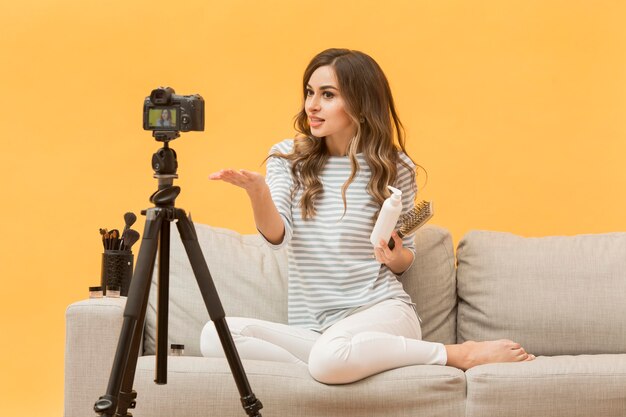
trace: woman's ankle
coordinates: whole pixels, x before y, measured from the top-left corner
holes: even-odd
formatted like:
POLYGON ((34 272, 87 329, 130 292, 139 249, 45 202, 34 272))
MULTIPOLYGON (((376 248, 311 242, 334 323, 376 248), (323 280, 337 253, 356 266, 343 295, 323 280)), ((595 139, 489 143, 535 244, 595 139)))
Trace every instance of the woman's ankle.
POLYGON ((471 367, 468 355, 467 343, 473 343, 471 342, 466 342, 462 344, 445 345, 447 356, 447 361, 446 365, 455 367, 465 371, 471 367))

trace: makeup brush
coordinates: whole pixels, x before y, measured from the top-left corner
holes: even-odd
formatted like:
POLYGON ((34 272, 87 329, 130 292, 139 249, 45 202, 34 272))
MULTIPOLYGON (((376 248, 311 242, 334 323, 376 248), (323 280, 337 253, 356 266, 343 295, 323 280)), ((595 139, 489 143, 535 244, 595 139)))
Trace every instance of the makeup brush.
POLYGON ((128 212, 124 214, 125 225, 124 230, 124 231, 127 230, 136 222, 137 218, 135 214, 131 212, 128 212))
POLYGON ((139 232, 136 231, 132 229, 129 229, 124 232, 123 239, 123 246, 124 250, 129 251, 131 251, 132 246, 139 240, 140 236, 139 232))
POLYGON ((106 250, 110 249, 110 234, 105 228, 105 232, 103 236, 103 239, 105 243, 104 245, 105 249, 106 250))
POLYGON ((106 250, 105 234, 107 233, 107 229, 100 228, 99 231, 102 237, 102 241, 104 249, 106 250))
POLYGON ((118 245, 119 249, 119 250, 123 250, 125 245, 125 243, 124 242, 127 230, 129 230, 132 225, 136 222, 137 218, 135 214, 131 212, 128 212, 124 214, 124 218, 125 224, 122 234, 121 240, 118 245))
POLYGON ((110 243, 109 247, 112 251, 113 250, 117 249, 119 246, 119 238, 120 234, 118 229, 112 229, 110 233, 110 243))

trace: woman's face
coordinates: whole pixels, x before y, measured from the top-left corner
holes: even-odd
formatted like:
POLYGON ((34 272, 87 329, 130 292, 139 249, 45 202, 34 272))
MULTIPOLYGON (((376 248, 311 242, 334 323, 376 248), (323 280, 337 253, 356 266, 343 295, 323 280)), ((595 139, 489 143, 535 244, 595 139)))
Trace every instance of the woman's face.
POLYGON ((161 116, 163 120, 168 120, 169 118, 169 111, 166 109, 165 108, 162 112, 162 116, 161 116))
POLYGON ((334 69, 329 66, 323 66, 316 69, 312 74, 307 85, 307 93, 305 101, 305 111, 307 115, 312 134, 317 137, 326 137, 326 140, 337 141, 340 143, 347 143, 356 135, 356 126, 347 112, 346 104, 339 89, 334 69))

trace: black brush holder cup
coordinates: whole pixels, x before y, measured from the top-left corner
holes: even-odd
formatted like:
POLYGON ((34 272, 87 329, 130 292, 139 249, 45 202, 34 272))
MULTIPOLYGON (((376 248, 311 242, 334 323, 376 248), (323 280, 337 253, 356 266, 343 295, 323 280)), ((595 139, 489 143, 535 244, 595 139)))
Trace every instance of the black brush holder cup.
POLYGON ((101 280, 101 284, 105 296, 107 287, 116 286, 120 289, 120 296, 127 296, 133 272, 133 262, 134 256, 130 251, 118 250, 106 250, 102 255, 101 280))

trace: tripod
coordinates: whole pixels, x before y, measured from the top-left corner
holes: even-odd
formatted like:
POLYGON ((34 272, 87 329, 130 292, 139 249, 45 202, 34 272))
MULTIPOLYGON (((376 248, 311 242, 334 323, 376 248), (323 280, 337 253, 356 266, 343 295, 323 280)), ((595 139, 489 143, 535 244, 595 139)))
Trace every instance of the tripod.
POLYGON ((184 210, 174 207, 175 200, 181 190, 179 186, 173 186, 177 167, 176 152, 168 146, 169 141, 178 137, 178 132, 154 132, 156 139, 164 142, 164 146, 153 155, 152 164, 158 183, 158 189, 149 199, 156 206, 141 212, 147 217, 135 270, 130 287, 121 331, 106 394, 100 397, 93 407, 95 411, 105 417, 133 417, 127 409, 135 408, 137 393, 132 389, 149 296, 150 287, 157 251, 159 252, 159 263, 157 307, 156 370, 155 383, 167 384, 167 341, 169 288, 170 221, 176 222, 182 241, 211 320, 215 326, 241 398, 242 405, 248 416, 261 417, 260 410, 262 405, 252 392, 225 318, 225 314, 198 241, 196 232, 191 219, 187 217, 184 210))

